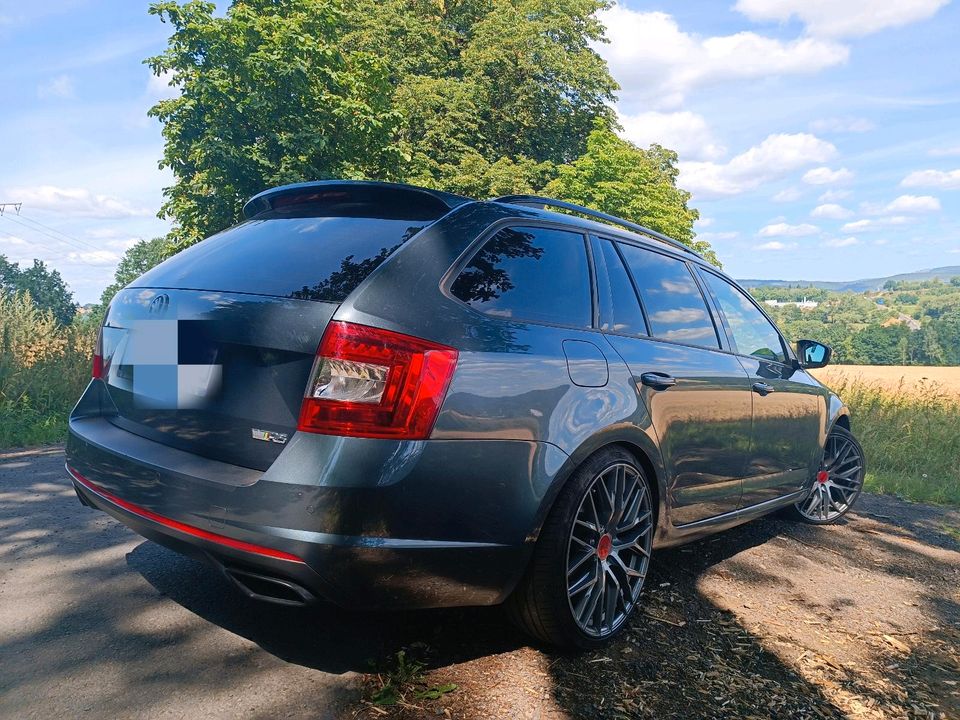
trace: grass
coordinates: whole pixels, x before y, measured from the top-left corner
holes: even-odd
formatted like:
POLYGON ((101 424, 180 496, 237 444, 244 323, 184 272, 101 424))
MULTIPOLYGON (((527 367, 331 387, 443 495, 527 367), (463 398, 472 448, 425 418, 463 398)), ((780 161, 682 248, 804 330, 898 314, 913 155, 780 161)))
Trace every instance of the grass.
POLYGON ((902 382, 896 387, 858 379, 841 378, 830 385, 850 407, 853 431, 864 447, 868 469, 865 487, 868 491, 895 495, 911 501, 960 505, 960 393, 928 380, 921 380, 912 386, 902 382))

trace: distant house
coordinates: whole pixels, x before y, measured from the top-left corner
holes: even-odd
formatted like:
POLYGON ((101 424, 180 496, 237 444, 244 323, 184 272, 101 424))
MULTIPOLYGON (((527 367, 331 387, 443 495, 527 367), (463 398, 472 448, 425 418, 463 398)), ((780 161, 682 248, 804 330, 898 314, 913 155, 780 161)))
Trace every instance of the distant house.
POLYGON ((764 301, 766 305, 774 307, 794 306, 803 309, 813 309, 818 307, 819 303, 820 302, 809 300, 805 296, 802 301, 789 301, 767 300, 764 301))

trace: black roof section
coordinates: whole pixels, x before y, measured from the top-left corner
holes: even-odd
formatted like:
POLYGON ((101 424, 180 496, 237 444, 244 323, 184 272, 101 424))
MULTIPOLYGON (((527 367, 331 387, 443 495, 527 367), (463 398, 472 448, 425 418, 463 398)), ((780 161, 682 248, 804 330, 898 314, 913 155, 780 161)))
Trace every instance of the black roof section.
POLYGON ((509 195, 491 199, 495 202, 534 207, 540 209, 555 208, 562 209, 602 221, 609 224, 613 224, 660 241, 697 258, 704 259, 700 254, 688 246, 670 237, 646 227, 611 215, 582 206, 567 202, 541 196, 525 195, 509 195))
POLYGON ((294 205, 351 205, 371 203, 389 204, 408 214, 421 215, 425 218, 437 218, 458 206, 473 201, 468 198, 445 192, 410 185, 375 181, 327 180, 291 184, 269 189, 256 195, 246 202, 243 208, 244 218, 249 219, 266 212, 294 205))

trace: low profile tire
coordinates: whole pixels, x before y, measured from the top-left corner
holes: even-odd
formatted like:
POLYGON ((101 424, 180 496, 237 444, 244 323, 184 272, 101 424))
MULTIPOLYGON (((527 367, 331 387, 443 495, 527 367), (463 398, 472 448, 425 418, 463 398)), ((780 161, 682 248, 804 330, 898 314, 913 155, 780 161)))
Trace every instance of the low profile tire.
POLYGON ((635 457, 623 449, 610 447, 600 450, 589 458, 576 470, 559 495, 541 531, 526 575, 507 602, 507 611, 514 622, 531 635, 549 644, 562 648, 596 649, 603 646, 623 629, 638 600, 649 567, 655 518, 652 495, 649 482, 635 457))
POLYGON ((843 427, 835 426, 828 437, 825 445, 823 461, 808 495, 791 507, 788 512, 793 518, 811 524, 823 525, 835 522, 849 512, 861 494, 864 482, 866 465, 862 447, 853 434, 843 427))

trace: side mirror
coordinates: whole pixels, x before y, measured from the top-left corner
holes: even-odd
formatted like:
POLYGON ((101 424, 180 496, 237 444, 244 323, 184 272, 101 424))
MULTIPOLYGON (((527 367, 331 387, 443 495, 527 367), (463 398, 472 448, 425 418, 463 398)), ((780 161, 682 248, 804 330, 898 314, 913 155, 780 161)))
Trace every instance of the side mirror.
POLYGON ((822 368, 828 364, 832 355, 832 349, 828 346, 813 340, 803 339, 797 341, 796 346, 797 354, 800 360, 801 367, 808 369, 822 368))

